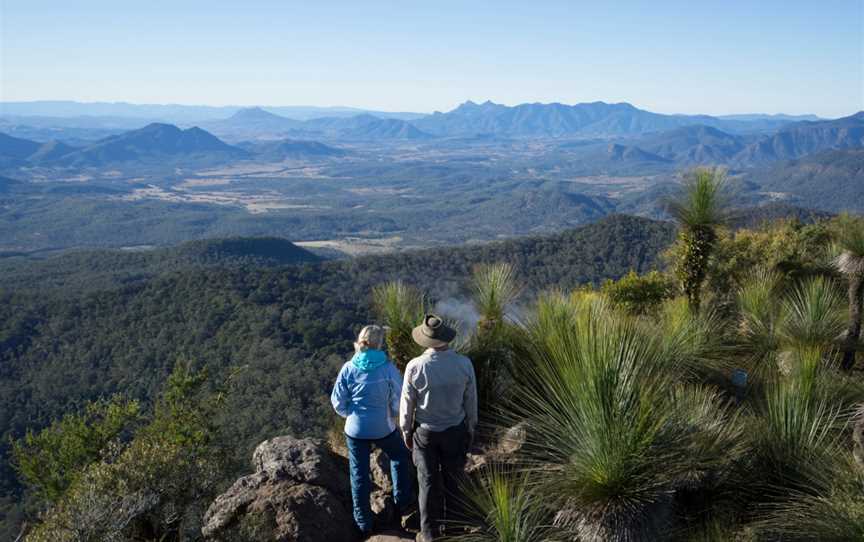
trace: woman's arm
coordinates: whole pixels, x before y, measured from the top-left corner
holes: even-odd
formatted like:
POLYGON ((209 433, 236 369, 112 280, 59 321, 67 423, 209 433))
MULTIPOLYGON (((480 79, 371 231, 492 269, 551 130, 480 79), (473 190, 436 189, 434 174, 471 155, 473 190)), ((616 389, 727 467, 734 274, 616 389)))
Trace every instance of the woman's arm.
POLYGON ((388 370, 389 400, 389 410, 391 417, 398 420, 399 414, 399 409, 402 390, 402 375, 392 363, 388 363, 388 370))
POLYGON ((331 394, 331 403, 335 411, 342 417, 347 417, 350 413, 351 397, 347 381, 347 363, 340 371, 331 394))

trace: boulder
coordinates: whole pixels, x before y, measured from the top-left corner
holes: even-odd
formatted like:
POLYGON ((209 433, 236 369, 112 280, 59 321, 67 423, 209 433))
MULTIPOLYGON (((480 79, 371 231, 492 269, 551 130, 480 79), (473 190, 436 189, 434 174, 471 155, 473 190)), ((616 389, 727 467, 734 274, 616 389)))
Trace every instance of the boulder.
MULTIPOLYGON (((395 517, 397 513, 397 509, 392 496, 393 486, 391 478, 390 462, 386 455, 379 449, 375 449, 372 453, 370 459, 370 470, 372 483, 371 502, 371 508, 374 514, 385 522, 390 519, 395 517)), ((413 486, 416 487, 416 479, 413 486)))
POLYGON ((266 539, 280 542, 359 541, 359 534, 354 527, 350 499, 350 487, 345 460, 332 452, 322 441, 284 436, 265 441, 258 446, 253 455, 254 473, 239 479, 224 493, 215 499, 204 515, 202 533, 208 539, 237 538, 236 530, 253 524, 256 533, 266 533, 266 539))
POLYGON ((297 439, 290 436, 281 436, 263 442, 254 450, 252 463, 256 473, 265 473, 273 480, 293 480, 323 487, 338 494, 350 494, 350 483, 347 476, 347 466, 342 458, 329 450, 323 441, 315 439, 297 439))

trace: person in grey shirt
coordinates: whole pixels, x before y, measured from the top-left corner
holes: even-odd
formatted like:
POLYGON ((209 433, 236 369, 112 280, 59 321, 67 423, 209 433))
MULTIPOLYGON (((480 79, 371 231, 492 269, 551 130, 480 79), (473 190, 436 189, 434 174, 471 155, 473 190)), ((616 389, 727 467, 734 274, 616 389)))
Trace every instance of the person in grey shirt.
POLYGON ((476 379, 472 363, 468 358, 450 350, 449 343, 456 337, 456 331, 445 324, 440 317, 431 314, 425 316, 423 323, 413 329, 413 340, 427 349, 422 355, 410 361, 406 367, 400 402, 399 423, 407 447, 411 450, 418 473, 421 532, 417 536, 417 541, 424 542, 434 540, 440 533, 445 514, 450 519, 454 518, 459 498, 459 489, 468 450, 472 442, 477 422, 477 402, 476 379))

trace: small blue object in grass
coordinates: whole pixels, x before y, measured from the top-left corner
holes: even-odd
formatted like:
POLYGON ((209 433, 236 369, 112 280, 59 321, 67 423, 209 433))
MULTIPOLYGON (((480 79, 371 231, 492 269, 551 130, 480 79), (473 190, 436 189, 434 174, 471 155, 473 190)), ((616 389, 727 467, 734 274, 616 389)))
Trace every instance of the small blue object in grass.
POLYGON ((732 372, 731 380, 732 384, 736 387, 740 388, 744 388, 747 386, 748 376, 748 372, 742 369, 737 369, 732 372))
POLYGON ((732 372, 731 381, 735 389, 734 393, 735 397, 736 403, 741 403, 744 399, 748 378, 748 372, 742 369, 737 369, 732 372))

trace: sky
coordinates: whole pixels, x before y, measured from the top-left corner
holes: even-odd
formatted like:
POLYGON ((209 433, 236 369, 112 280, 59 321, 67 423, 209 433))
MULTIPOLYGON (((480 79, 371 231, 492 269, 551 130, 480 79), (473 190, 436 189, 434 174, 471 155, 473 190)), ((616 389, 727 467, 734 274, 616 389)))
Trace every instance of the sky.
POLYGON ((223 105, 292 105, 349 106, 388 111, 444 112, 467 100, 515 104, 529 102, 627 102, 655 112, 688 114, 783 113, 840 117, 864 109, 864 0, 563 1, 551 0, 496 1, 258 0, 0 0, 0 101, 62 100, 223 105))

